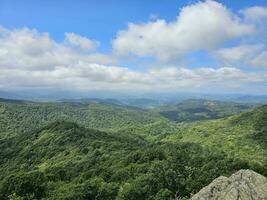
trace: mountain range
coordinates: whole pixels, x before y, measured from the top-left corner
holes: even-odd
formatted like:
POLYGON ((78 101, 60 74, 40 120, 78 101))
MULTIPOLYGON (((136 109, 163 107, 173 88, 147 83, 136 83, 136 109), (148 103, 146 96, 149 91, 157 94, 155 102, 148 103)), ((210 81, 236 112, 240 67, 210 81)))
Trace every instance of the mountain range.
POLYGON ((266 176, 267 168, 267 136, 267 106, 199 99, 191 99, 176 103, 147 108, 130 105, 113 100, 101 101, 97 99, 68 101, 64 100, 56 102, 41 102, 0 99, 0 199, 71 199, 84 200, 88 199, 123 200, 167 200, 171 198, 187 199, 220 176, 229 176, 239 170, 244 169, 249 169, 266 176), (166 115, 166 112, 173 112, 175 115, 166 115))

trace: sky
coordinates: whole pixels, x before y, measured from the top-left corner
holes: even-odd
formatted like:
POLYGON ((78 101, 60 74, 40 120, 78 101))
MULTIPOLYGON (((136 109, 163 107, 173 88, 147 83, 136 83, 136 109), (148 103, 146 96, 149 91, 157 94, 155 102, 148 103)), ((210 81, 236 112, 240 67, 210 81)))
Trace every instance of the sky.
POLYGON ((36 90, 43 91, 57 91, 65 90, 79 92, 102 91, 128 93, 149 92, 190 92, 267 94, 267 0, 226 0, 222 1, 150 0, 92 0, 88 1, 84 0, 45 0, 0 0, 0 90, 13 91, 19 90, 24 91, 36 90))

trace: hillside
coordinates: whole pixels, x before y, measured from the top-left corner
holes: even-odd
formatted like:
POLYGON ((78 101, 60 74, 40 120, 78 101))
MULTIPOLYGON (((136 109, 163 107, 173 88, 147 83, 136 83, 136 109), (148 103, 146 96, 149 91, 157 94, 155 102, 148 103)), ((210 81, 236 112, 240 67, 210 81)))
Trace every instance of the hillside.
POLYGON ((176 132, 176 134, 173 134, 165 138, 166 141, 177 142, 192 142, 200 144, 204 147, 211 147, 223 150, 225 152, 231 157, 237 157, 248 161, 251 163, 256 163, 267 166, 267 147, 266 143, 267 127, 266 121, 267 113, 267 106, 261 106, 250 111, 242 113, 241 114, 222 119, 212 120, 207 121, 203 122, 197 122, 189 124, 185 124, 180 127, 176 132))
MULTIPOLYGON (((79 183, 79 178, 90 179, 91 175, 97 179, 92 179, 92 183, 101 184, 111 190, 118 185, 106 184, 102 177, 97 178, 100 173, 104 176, 109 176, 108 166, 113 166, 120 165, 120 160, 122 155, 126 155, 135 149, 145 145, 145 141, 138 138, 132 138, 132 136, 116 136, 95 130, 83 128, 72 122, 55 122, 37 131, 27 134, 23 134, 4 140, 0 141, 1 157, 0 172, 0 199, 5 199, 14 192, 18 195, 24 197, 31 194, 33 199, 40 198, 49 195, 43 190, 56 191, 54 200, 62 197, 67 198, 69 194, 79 196, 80 194, 75 191, 77 186, 82 188, 83 184, 79 183), (69 193, 65 194, 69 186, 74 186, 69 193), (112 159, 107 158, 112 157, 112 159)), ((70 199, 76 199, 74 196, 70 199)))
POLYGON ((225 102, 212 100, 198 99, 189 99, 191 100, 186 100, 174 105, 167 105, 156 108, 155 111, 159 112, 161 115, 167 118, 176 122, 188 122, 204 120, 221 118, 242 112, 251 108, 251 105, 231 102, 225 102))
MULTIPOLYGON (((182 197, 189 197, 191 193, 195 193, 221 174, 228 175, 240 169, 250 165, 236 158, 228 158, 224 152, 211 148, 207 149, 192 143, 159 143, 149 142, 136 134, 122 134, 110 133, 84 128, 72 122, 65 122, 61 121, 52 123, 34 132, 16 135, 13 137, 0 140, 0 187, 0 199, 24 198, 29 199, 86 199, 111 199, 122 200, 149 199, 166 200, 178 194, 182 197)), ((263 171, 262 166, 256 166, 254 170, 263 171)))
POLYGON ((61 199, 77 200, 96 199, 119 200, 168 200, 175 197, 188 198, 220 175, 228 176, 240 169, 251 169, 266 176, 266 126, 267 106, 263 106, 226 118, 189 123, 178 123, 170 121, 156 113, 128 107, 102 102, 41 103, 25 101, 2 100, 0 104, 1 127, 0 150, 0 199, 6 200, 13 199, 25 200, 42 199, 56 200, 61 199))
POLYGON ((94 99, 84 99, 67 102, 35 102, 14 100, 0 99, 0 137, 13 135, 14 134, 27 131, 31 131, 55 121, 62 120, 76 122, 81 125, 88 128, 94 128, 104 130, 112 130, 142 127, 145 125, 149 126, 154 123, 168 123, 168 119, 180 122, 187 122, 204 119, 215 118, 226 116, 239 112, 248 108, 247 106, 237 104, 218 102, 214 105, 214 101, 194 100, 190 100, 187 104, 186 102, 179 104, 179 108, 174 111, 162 111, 162 107, 158 108, 161 111, 147 111, 134 107, 123 105, 119 105, 117 100, 111 99, 104 100, 94 99), (180 114, 168 115, 172 112, 180 114), (207 106, 212 108, 207 112, 207 106), (221 106, 217 108, 219 104, 221 106), (174 119, 173 117, 179 117, 174 119))
POLYGON ((110 130, 124 127, 139 126, 162 120, 166 120, 158 114, 145 111, 139 109, 110 104, 90 102, 91 103, 46 103, 11 100, 0 100, 0 135, 11 135, 20 132, 30 131, 58 120, 63 120, 75 122, 88 128, 95 128, 104 130, 108 129, 110 130))

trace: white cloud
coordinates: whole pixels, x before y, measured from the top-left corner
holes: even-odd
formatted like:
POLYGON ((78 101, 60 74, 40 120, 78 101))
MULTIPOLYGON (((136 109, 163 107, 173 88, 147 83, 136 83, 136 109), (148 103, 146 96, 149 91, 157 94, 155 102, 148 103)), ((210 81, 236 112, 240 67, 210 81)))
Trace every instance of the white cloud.
POLYGON ((184 68, 168 67, 157 69, 152 69, 142 72, 138 72, 125 67, 101 65, 91 63, 79 62, 75 64, 60 66, 55 67, 53 70, 32 70, 16 67, 18 68, 3 68, 2 66, 0 77, 0 88, 59 88, 81 90, 100 90, 123 91, 157 91, 175 91, 184 90, 193 91, 197 89, 222 88, 226 89, 238 87, 241 88, 246 84, 255 83, 261 83, 267 80, 266 75, 253 73, 243 72, 236 68, 228 68, 224 67, 216 69, 214 68, 208 68, 192 69, 184 68))
POLYGON ((246 17, 244 18, 248 21, 255 21, 266 20, 267 18, 267 7, 253 6, 254 7, 250 7, 241 11, 241 13, 246 17))
POLYGON ((253 24, 256 30, 256 33, 252 36, 254 37, 250 37, 249 40, 258 42, 262 42, 266 43, 267 41, 267 7, 253 6, 254 7, 250 7, 243 10, 241 10, 241 14, 243 14, 245 22, 248 23, 253 24))
MULTIPOLYGON (((16 67, 32 69, 42 69, 46 70, 49 69, 51 70, 60 65, 65 65, 78 62, 76 61, 96 62, 102 64, 111 64, 116 62, 116 59, 114 57, 98 53, 91 53, 81 52, 80 50, 65 43, 59 43, 50 38, 49 33, 41 33, 34 29, 30 29, 26 28, 10 30, 2 27, 0 30, 0 69, 3 67, 16 68, 16 67)), ((93 48, 91 45, 90 40, 73 34, 66 34, 66 40, 73 44, 74 44, 75 38, 80 38, 75 43, 81 48, 93 48)))
POLYGON ((254 45, 242 45, 229 48, 222 48, 215 52, 215 57, 219 59, 226 65, 230 65, 230 66, 234 65, 237 66, 243 66, 258 67, 267 68, 267 51, 265 51, 265 45, 261 44, 256 44, 254 45))
POLYGON ((251 60, 255 57, 261 52, 263 51, 264 47, 264 45, 262 44, 256 44, 252 45, 242 45, 228 48, 224 48, 220 49, 215 52, 215 56, 224 62, 225 64, 230 65, 236 65, 240 64, 242 65, 244 64, 249 65, 251 60))
POLYGON ((202 49, 207 50, 214 48, 226 41, 253 33, 255 31, 253 26, 248 24, 243 23, 241 19, 236 15, 235 15, 223 5, 215 1, 209 0, 190 5, 183 8, 175 21, 169 23, 161 19, 143 24, 138 24, 130 23, 127 30, 123 30, 118 33, 116 38, 113 42, 113 49, 119 54, 131 53, 138 56, 155 56, 162 60, 168 60, 188 52, 202 49))
POLYGON ((72 33, 65 33, 65 41, 71 45, 78 48, 83 51, 94 51, 99 44, 98 42, 90 40, 88 38, 80 36, 76 34, 72 33))
POLYGON ((41 33, 34 29, 23 28, 19 29, 7 29, 0 26, 0 88, 50 88, 57 89, 94 90, 143 91, 147 90, 152 91, 168 90, 173 91, 185 90, 190 91, 212 88, 216 90, 234 88, 242 89, 251 84, 266 84, 267 80, 266 73, 249 72, 233 67, 245 62, 255 66, 266 67, 267 59, 267 53, 264 49, 264 45, 260 44, 241 45, 236 47, 218 49, 221 44, 232 39, 242 37, 254 32, 254 26, 247 24, 221 4, 214 1, 209 0, 204 2, 200 2, 183 8, 175 21, 169 23, 164 20, 157 19, 145 24, 130 24, 127 30, 119 32, 113 43, 114 51, 120 54, 125 53, 132 53, 138 56, 154 56, 162 60, 168 60, 199 49, 216 51, 216 56, 224 61, 222 66, 230 66, 217 68, 207 67, 193 69, 164 66, 157 68, 144 69, 143 72, 120 66, 118 58, 113 55, 100 54, 95 51, 99 42, 71 33, 65 33, 65 39, 61 42, 54 41, 47 33, 41 33))

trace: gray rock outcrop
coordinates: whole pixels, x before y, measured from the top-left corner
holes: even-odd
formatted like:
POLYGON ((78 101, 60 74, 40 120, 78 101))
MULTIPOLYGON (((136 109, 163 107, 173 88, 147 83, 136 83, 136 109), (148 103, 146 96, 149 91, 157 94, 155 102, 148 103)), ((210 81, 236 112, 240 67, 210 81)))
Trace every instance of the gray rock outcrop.
POLYGON ((267 200, 267 179, 263 176, 251 170, 240 170, 228 178, 223 176, 217 178, 210 184, 202 189, 190 199, 192 200, 267 200))

